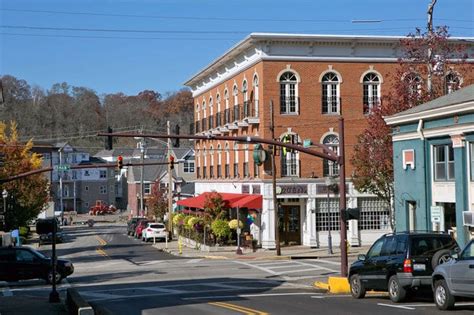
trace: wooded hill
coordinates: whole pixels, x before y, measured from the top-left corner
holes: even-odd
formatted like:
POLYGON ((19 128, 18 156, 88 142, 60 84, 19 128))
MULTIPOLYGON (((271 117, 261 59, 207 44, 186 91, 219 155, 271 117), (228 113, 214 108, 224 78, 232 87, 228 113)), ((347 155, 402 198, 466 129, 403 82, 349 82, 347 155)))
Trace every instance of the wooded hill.
MULTIPOLYGON (((46 90, 37 86, 32 86, 25 81, 10 75, 0 76, 3 89, 4 102, 0 106, 0 121, 14 121, 18 123, 19 139, 24 140, 59 142, 66 141, 77 147, 89 152, 94 153, 104 148, 104 139, 96 136, 97 132, 106 132, 109 125, 114 132, 135 131, 166 133, 166 121, 170 120, 172 127, 179 123, 182 133, 187 134, 193 119, 193 99, 190 91, 182 90, 164 95, 155 91, 145 90, 135 95, 127 95, 120 93, 98 95, 92 88, 71 86, 65 82, 54 84, 51 88, 46 90)), ((135 146, 137 140, 131 139, 121 139, 114 143, 114 147, 126 147, 135 146)))

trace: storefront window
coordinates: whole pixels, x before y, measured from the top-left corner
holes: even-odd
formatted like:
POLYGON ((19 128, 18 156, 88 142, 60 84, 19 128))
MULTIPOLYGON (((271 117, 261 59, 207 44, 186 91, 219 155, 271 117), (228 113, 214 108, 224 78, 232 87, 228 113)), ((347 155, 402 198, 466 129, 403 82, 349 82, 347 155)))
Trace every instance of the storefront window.
POLYGON ((451 144, 447 145, 440 145, 434 146, 434 175, 435 181, 454 181, 455 177, 454 155, 454 151, 452 145, 451 144))

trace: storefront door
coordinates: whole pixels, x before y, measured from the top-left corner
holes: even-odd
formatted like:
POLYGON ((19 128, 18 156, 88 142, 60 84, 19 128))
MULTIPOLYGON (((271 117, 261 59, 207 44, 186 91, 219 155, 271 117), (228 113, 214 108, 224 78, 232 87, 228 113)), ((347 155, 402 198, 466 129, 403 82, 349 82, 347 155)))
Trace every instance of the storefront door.
POLYGON ((300 205, 282 205, 279 209, 279 221, 280 241, 287 245, 297 245, 301 244, 300 218, 300 205))

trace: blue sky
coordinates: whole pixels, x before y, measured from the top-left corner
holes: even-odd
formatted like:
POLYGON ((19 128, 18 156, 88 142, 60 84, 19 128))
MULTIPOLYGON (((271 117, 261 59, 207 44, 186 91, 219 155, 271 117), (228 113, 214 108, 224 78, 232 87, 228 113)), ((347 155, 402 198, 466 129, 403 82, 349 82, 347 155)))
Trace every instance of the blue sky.
MULTIPOLYGON (((31 84, 47 88, 57 82, 67 82, 72 85, 89 87, 101 94, 119 92, 135 94, 148 88, 162 93, 179 90, 184 82, 251 32, 319 33, 325 34, 396 35, 404 35, 426 25, 426 10, 430 0, 333 0, 329 1, 313 0, 296 0, 290 1, 268 0, 68 0, 0 0, 0 74, 10 74, 26 80, 31 84), (377 19, 383 22, 370 24, 355 24, 350 21, 355 19, 377 19)), ((448 25, 453 36, 474 36, 474 0, 438 0, 434 16, 434 25, 448 25)))

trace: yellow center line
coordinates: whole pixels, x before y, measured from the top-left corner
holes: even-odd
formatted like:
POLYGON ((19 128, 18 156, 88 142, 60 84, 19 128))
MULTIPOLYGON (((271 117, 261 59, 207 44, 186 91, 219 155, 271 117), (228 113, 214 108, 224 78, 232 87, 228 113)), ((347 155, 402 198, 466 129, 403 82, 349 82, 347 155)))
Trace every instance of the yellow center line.
POLYGON ((245 307, 233 304, 221 302, 209 302, 208 304, 215 306, 219 306, 220 307, 229 309, 248 315, 268 315, 268 313, 245 307))
POLYGON ((98 240, 99 244, 100 245, 96 248, 96 252, 102 256, 104 257, 111 258, 107 254, 103 249, 102 247, 108 244, 107 243, 107 242, 100 237, 96 235, 96 239, 98 240))

